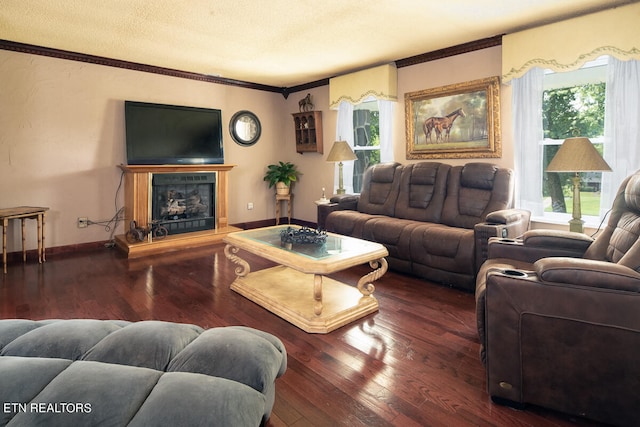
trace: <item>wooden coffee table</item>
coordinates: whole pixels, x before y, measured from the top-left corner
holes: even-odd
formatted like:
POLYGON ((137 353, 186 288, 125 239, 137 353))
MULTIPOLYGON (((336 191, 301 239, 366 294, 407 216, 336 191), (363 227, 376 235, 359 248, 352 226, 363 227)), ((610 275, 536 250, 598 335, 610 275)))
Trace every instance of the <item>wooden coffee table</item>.
POLYGON ((302 243, 282 244, 280 234, 289 227, 285 225, 230 233, 223 240, 227 243, 224 256, 237 265, 235 270, 237 277, 231 285, 231 289, 309 333, 327 333, 378 310, 378 301, 373 297, 374 287, 373 283, 386 273, 388 266, 384 257, 388 255, 386 248, 380 244, 359 239, 328 233, 326 243, 320 245, 302 243), (374 270, 361 278, 355 287, 325 276, 368 262, 374 270), (275 262, 278 266, 252 272, 248 263, 238 255, 240 249, 275 262))

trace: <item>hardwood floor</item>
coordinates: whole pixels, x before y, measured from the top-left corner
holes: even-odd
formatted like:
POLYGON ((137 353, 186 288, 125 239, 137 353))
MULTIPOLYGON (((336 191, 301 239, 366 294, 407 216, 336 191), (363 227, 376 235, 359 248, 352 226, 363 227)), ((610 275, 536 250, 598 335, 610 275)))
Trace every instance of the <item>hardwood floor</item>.
MULTIPOLYGON (((132 260, 128 260, 114 248, 80 253, 49 255, 46 264, 12 262, 0 281, 0 318, 89 318, 139 320, 154 319, 197 324, 206 327, 245 325, 272 333, 282 340, 288 351, 288 371, 276 382, 276 399, 269 426, 522 426, 592 426, 597 424, 539 408, 517 410, 492 403, 485 390, 485 371, 479 359, 473 295, 389 271, 377 282, 375 294, 380 304, 379 312, 325 335, 306 333, 230 290, 229 286, 234 278, 234 266, 224 257, 222 243, 210 247, 132 260)), ((353 284, 370 269, 362 266, 332 276, 353 284)), ((273 265, 254 256, 242 253, 255 270, 273 265)))

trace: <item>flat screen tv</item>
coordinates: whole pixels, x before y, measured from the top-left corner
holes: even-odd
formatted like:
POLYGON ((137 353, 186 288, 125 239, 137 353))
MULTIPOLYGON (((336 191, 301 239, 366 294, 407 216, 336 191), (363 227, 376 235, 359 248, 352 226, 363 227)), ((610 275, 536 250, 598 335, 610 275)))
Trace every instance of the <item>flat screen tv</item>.
POLYGON ((224 160, 222 136, 222 124, 221 111, 217 109, 156 104, 133 101, 125 101, 125 116, 127 163, 131 165, 194 164, 223 164, 224 160))

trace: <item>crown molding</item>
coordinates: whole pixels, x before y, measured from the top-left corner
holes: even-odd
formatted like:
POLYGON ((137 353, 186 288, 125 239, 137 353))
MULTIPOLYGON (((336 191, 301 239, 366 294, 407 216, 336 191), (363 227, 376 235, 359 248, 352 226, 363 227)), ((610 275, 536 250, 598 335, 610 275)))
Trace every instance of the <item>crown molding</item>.
MULTIPOLYGON (((164 75, 175 77, 233 86, 282 94, 286 100, 290 94, 328 85, 329 78, 289 87, 279 87, 209 75, 172 69, 91 55, 4 40, 0 40, 0 49, 75 61, 164 75)), ((496 36, 433 51, 395 61, 397 67, 401 68, 487 48, 502 45, 502 35, 496 36)))

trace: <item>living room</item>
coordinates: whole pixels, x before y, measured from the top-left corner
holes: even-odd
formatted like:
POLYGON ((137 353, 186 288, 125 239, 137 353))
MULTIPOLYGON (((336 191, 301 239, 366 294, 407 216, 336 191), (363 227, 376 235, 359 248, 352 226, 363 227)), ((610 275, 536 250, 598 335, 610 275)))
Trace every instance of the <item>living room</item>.
MULTIPOLYGON (((68 310, 30 311, 25 306, 43 307, 37 296, 37 283, 72 280, 62 274, 48 280, 48 271, 71 267, 65 257, 79 256, 78 262, 90 262, 92 252, 110 251, 109 259, 120 256, 110 244, 114 236, 124 234, 128 225, 122 222, 104 227, 126 205, 120 165, 126 163, 124 100, 221 109, 222 113, 225 164, 234 165, 228 177, 228 216, 230 225, 263 224, 276 218, 274 193, 263 180, 267 165, 283 160, 295 163, 303 174, 294 186, 293 217, 298 222, 312 224, 317 223, 317 201, 325 188, 329 197, 334 189, 335 163, 325 161, 336 135, 337 111, 330 109, 329 84, 303 88, 285 96, 278 92, 210 82, 66 58, 61 55, 34 54, 4 47, 0 52, 0 73, 3 83, 0 89, 0 115, 2 123, 0 138, 0 179, 3 199, 1 207, 20 206, 47 206, 45 242, 48 260, 39 270, 33 270, 31 254, 36 250, 36 230, 28 226, 25 237, 31 261, 17 277, 14 271, 23 268, 19 255, 22 242, 19 224, 9 226, 7 247, 11 255, 8 275, 3 276, 2 286, 15 292, 18 279, 29 291, 29 297, 3 299, 2 317, 39 318, 45 312, 52 317, 91 317, 100 300, 92 301, 94 309, 76 300, 68 310), (310 93, 314 106, 323 113, 324 153, 306 153, 302 155, 296 152, 292 114, 299 111, 299 100, 310 93), (234 143, 226 127, 233 114, 242 110, 251 111, 260 119, 262 133, 257 143, 247 147, 234 143), (78 228, 78 218, 88 218, 93 224, 85 228, 78 228)), ((503 47, 500 39, 489 38, 491 45, 449 55, 397 69, 397 103, 393 113, 393 158, 400 163, 415 163, 406 159, 405 95, 421 90, 503 75, 503 47)), ((508 169, 516 166, 513 130, 512 86, 500 84, 500 115, 501 157, 483 160, 508 169)), ((473 321, 473 296, 427 283, 436 288, 427 295, 447 300, 442 306, 431 306, 429 310, 448 309, 458 299, 462 300, 464 322, 473 321)), ((271 314, 257 307, 233 300, 229 305, 259 312, 251 315, 232 315, 221 322, 213 316, 204 320, 209 326, 247 322, 272 326, 271 314)), ((233 280, 232 268, 222 254, 222 247, 218 244, 214 252, 197 250, 194 260, 214 261, 229 282, 233 280)), ((147 318, 198 323, 195 316, 182 315, 168 306, 166 316, 158 312, 129 313, 132 321, 147 318)), ((421 282, 395 273, 388 273, 389 282, 379 287, 387 292, 406 281, 407 290, 419 291, 421 282)), ((568 421, 560 415, 544 413, 521 421, 526 426, 541 422, 589 425, 586 420, 568 421)), ((463 418, 462 424, 485 424, 492 405, 485 394, 481 419, 463 418)), ((138 272, 149 269, 149 259, 128 261, 135 280, 142 280, 138 272)), ((299 331, 291 332, 278 323, 274 330, 287 336, 285 342, 297 342, 299 331)), ((568 228, 565 224, 549 224, 534 221, 532 228, 568 228)), ((411 419, 387 415, 386 423, 411 423, 411 419)), ((78 273, 84 280, 98 280, 83 266, 78 273)), ((278 416, 272 422, 284 419, 285 405, 276 401, 278 416)), ((469 159, 451 158, 444 161, 454 166, 466 164, 469 159)), ((403 319, 412 309, 407 301, 399 309, 403 319)), ((362 335, 343 333, 341 340, 364 339, 362 335)), ((191 267, 200 274, 216 275, 211 266, 202 270, 191 267)), ((432 425, 444 425, 457 419, 443 417, 432 425)), ((162 297, 182 299, 190 308, 192 303, 169 292, 162 297)), ((171 264, 170 256, 160 256, 157 262, 171 264)), ((509 423, 514 420, 500 411, 505 418, 494 424, 509 423)), ((464 348, 470 353, 478 349, 475 342, 464 348)), ((478 358, 478 365, 469 372, 483 372, 478 358)), ((637 16, 637 5, 626 6, 637 16)), ((102 268, 108 269, 111 261, 101 261, 102 268)), ((452 402, 452 407, 463 406, 468 402, 452 402)), ((190 276, 187 260, 183 275, 190 276)), ((333 420, 321 420, 317 423, 330 425, 333 420)), ((391 305, 395 298, 387 296, 386 302, 391 305)), ((424 421, 423 416, 416 416, 414 422, 424 421)), ((127 317, 127 308, 117 313, 127 317)), ((364 331, 369 325, 364 321, 360 326, 364 331)), ((376 371, 361 374, 376 376, 376 371)), ((385 369, 376 365, 371 371, 385 369)))

